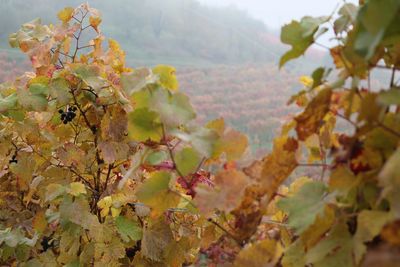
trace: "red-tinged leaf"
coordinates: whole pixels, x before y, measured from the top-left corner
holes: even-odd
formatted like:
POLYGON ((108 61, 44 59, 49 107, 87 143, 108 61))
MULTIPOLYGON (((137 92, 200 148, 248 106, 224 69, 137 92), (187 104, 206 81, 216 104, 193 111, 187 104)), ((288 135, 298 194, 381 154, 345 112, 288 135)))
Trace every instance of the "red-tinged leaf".
POLYGON ((197 186, 195 190, 197 194, 194 200, 197 205, 202 213, 208 214, 215 209, 219 209, 223 211, 228 212, 232 211, 241 201, 245 189, 249 184, 249 180, 247 176, 243 173, 239 171, 235 170, 229 170, 225 171, 220 171, 215 177, 214 184, 214 188, 211 188, 207 185, 201 184, 197 186))

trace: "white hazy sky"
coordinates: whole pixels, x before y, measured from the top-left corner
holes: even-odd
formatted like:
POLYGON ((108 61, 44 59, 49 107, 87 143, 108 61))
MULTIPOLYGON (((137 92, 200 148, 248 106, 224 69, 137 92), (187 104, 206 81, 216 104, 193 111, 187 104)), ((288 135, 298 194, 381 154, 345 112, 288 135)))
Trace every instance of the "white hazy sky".
MULTIPOLYGON (((287 23, 294 19, 299 19, 306 15, 317 16, 330 15, 338 4, 343 4, 344 0, 200 0, 200 2, 210 5, 219 6, 234 5, 241 9, 246 10, 254 17, 263 20, 268 27, 275 29, 279 29, 282 25, 287 23)), ((345 0, 348 2, 357 3, 359 0, 345 0)))

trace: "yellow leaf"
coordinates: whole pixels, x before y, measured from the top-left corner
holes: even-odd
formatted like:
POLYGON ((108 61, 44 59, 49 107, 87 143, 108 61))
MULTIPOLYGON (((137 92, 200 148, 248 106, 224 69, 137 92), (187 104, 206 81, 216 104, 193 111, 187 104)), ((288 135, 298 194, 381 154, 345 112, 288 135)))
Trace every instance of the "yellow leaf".
POLYGON ((113 218, 114 216, 114 218, 118 216, 119 216, 119 213, 120 215, 122 209, 120 208, 111 207, 111 213, 113 218))
POLYGON ((274 148, 272 153, 266 157, 261 173, 261 177, 259 177, 262 188, 264 189, 268 197, 271 198, 278 189, 279 187, 284 181, 292 172, 297 166, 297 163, 295 151, 297 150, 297 143, 294 139, 286 137, 279 137, 274 140, 274 148))
POLYGON ((301 84, 302 82, 302 84, 307 87, 311 87, 313 84, 313 79, 311 77, 307 76, 301 76, 299 80, 301 84))
POLYGON ((325 116, 329 112, 330 102, 332 91, 329 89, 325 89, 320 92, 309 104, 303 112, 299 115, 294 118, 297 123, 296 130, 299 140, 304 141, 312 134, 318 132, 321 125, 321 122, 325 116))
POLYGON ((222 136, 225 130, 225 123, 223 118, 219 118, 211 121, 206 124, 206 127, 210 129, 214 130, 219 134, 217 135, 222 136))
POLYGON ((84 184, 80 182, 74 182, 70 184, 70 189, 69 187, 68 193, 74 196, 79 196, 81 194, 87 194, 86 189, 84 184))
POLYGON ((240 267, 245 266, 257 267, 274 266, 278 261, 283 253, 283 249, 280 243, 274 240, 267 239, 256 243, 252 244, 240 251, 234 262, 234 266, 240 267))
POLYGON ((98 32, 98 27, 102 21, 101 17, 95 16, 90 16, 89 18, 89 22, 91 26, 95 29, 96 32, 98 32))
POLYGON ((69 22, 72 17, 74 13, 75 9, 71 7, 67 7, 63 9, 62 9, 57 15, 60 20, 64 23, 65 23, 69 22))
POLYGON ((212 156, 215 160, 222 154, 224 153, 228 161, 236 160, 240 158, 245 151, 248 145, 248 140, 247 136, 237 131, 231 129, 226 131, 222 137, 216 142, 214 151, 212 156))
POLYGON ((40 210, 42 211, 37 212, 34 218, 33 219, 32 223, 33 229, 40 233, 42 233, 44 232, 46 228, 48 223, 47 222, 45 215, 45 211, 44 210, 40 210))
POLYGON ((101 210, 101 217, 105 217, 109 214, 110 210, 110 208, 112 205, 112 198, 111 196, 107 196, 103 198, 97 203, 97 205, 101 210))
POLYGON ((157 66, 153 68, 153 73, 159 76, 159 83, 164 87, 173 91, 178 90, 178 86, 179 87, 177 78, 175 74, 176 73, 176 69, 174 67, 165 65, 157 65, 157 66))

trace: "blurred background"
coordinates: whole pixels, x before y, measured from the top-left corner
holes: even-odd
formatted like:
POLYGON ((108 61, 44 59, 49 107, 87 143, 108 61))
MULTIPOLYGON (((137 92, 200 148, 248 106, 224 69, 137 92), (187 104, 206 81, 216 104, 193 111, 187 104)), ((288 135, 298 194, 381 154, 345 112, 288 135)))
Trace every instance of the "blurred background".
MULTIPOLYGON (((330 64, 327 50, 322 47, 330 44, 332 35, 328 34, 301 59, 290 63, 279 71, 278 64, 279 58, 288 48, 279 42, 280 27, 294 19, 299 19, 305 15, 319 16, 332 14, 344 1, 338 0, 305 0, 301 1, 289 0, 274 1, 270 0, 94 0, 89 2, 91 6, 100 10, 103 20, 101 29, 105 36, 117 40, 126 52, 128 65, 132 67, 149 66, 160 64, 169 64, 176 67, 181 90, 191 96, 192 101, 198 112, 200 122, 223 116, 229 125, 248 134, 251 142, 252 151, 255 156, 264 154, 271 146, 272 138, 287 119, 288 114, 295 114, 296 106, 287 106, 286 101, 303 87, 298 81, 301 75, 308 74, 318 66, 330 64)), ((8 46, 8 35, 18 30, 21 24, 38 17, 42 18, 43 23, 58 23, 57 12, 65 6, 77 6, 82 2, 78 0, 0 0, 0 82, 8 81, 29 69, 29 63, 22 53, 8 46)))

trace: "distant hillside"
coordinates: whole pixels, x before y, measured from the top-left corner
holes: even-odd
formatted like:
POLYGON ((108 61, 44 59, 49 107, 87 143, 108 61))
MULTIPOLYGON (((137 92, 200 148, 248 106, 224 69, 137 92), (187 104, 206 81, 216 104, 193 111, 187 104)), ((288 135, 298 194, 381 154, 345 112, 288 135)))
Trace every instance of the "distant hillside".
MULTIPOLYGON (((261 62, 276 63, 285 48, 280 44, 278 36, 267 28, 261 21, 251 18, 247 13, 231 7, 220 8, 204 6, 195 0, 91 0, 90 4, 101 11, 103 15, 102 29, 105 35, 119 41, 128 54, 128 60, 131 65, 152 65, 162 63, 178 66, 209 66, 215 64, 237 64, 261 62)), ((22 23, 29 21, 39 16, 47 23, 58 21, 54 15, 57 11, 66 6, 77 6, 84 0, 0 0, 0 49, 9 51, 7 40, 10 33, 16 31, 22 23)), ((15 52, 9 52, 17 59, 21 56, 15 52)), ((305 61, 305 65, 309 65, 309 61, 305 61)), ((320 60, 316 58, 310 62, 320 60)))
POLYGON ((288 120, 288 114, 295 114, 298 110, 295 105, 287 106, 286 104, 291 95, 300 90, 302 86, 298 81, 297 77, 283 70, 279 72, 274 64, 252 64, 243 66, 221 66, 217 67, 200 69, 196 68, 186 69, 178 69, 177 73, 180 83, 181 90, 190 95, 191 100, 198 111, 199 120, 203 122, 220 117, 223 117, 228 124, 248 134, 254 151, 261 149, 270 148, 273 138, 280 129, 283 123, 288 120))

